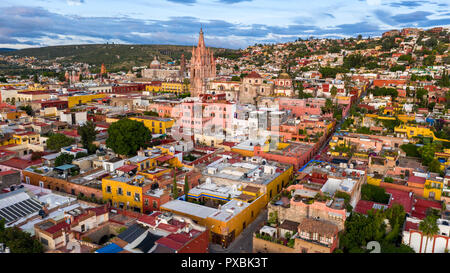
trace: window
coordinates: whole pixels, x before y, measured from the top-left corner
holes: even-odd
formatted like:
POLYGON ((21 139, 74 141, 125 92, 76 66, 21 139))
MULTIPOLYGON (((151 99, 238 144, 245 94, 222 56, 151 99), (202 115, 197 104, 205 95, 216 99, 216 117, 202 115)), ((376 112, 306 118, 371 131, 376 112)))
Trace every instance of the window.
POLYGON ((135 193, 134 200, 136 201, 140 201, 140 194, 139 193, 135 193))
MULTIPOLYGON (((107 193, 111 193, 111 186, 106 186, 106 191, 107 193)), ((72 191, 73 191, 73 190, 72 189, 72 191)))
POLYGON ((144 205, 147 206, 149 205, 149 200, 148 199, 144 199, 144 205))
POLYGON ((127 196, 131 196, 131 192, 128 191, 127 194, 127 196))
POLYGON ((317 241, 318 239, 318 233, 313 233, 312 240, 313 240, 317 241))
POLYGON ((158 208, 158 205, 156 201, 153 201, 153 208, 156 209, 158 208))
POLYGON ((48 246, 48 240, 46 239, 41 237, 40 240, 41 243, 47 246, 48 246))
POLYGON ((30 184, 30 178, 28 177, 26 177, 26 183, 29 184, 30 184))
POLYGON ((117 190, 117 194, 122 195, 123 195, 123 192, 122 188, 118 188, 117 190))

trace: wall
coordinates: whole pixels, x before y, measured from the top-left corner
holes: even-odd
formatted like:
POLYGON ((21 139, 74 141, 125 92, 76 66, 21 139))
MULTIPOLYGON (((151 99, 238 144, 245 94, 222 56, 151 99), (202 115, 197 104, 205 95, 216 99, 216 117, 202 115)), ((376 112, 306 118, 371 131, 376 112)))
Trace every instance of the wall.
POLYGON ((292 248, 276 243, 268 241, 263 239, 257 238, 253 235, 253 253, 299 253, 295 251, 297 250, 293 248, 292 248))
POLYGON ((39 182, 44 182, 44 188, 50 189, 74 195, 77 195, 81 193, 86 196, 90 197, 93 195, 98 199, 102 199, 102 193, 101 189, 94 188, 90 187, 69 182, 65 180, 47 176, 42 175, 27 171, 22 171, 23 175, 23 180, 26 184, 26 177, 29 177, 30 181, 29 185, 30 184, 36 186, 40 186, 39 182))
POLYGON ((446 236, 438 235, 433 236, 433 238, 429 238, 426 251, 425 252, 425 248, 427 237, 423 236, 422 232, 414 230, 410 230, 409 232, 403 232, 403 243, 413 248, 416 253, 444 253, 446 249, 450 249, 450 237, 446 236))

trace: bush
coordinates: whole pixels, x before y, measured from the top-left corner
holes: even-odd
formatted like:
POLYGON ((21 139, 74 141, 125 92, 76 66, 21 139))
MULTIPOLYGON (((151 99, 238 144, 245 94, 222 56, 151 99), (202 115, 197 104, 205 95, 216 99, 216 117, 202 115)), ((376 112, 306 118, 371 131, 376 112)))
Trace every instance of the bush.
POLYGON ((395 182, 393 181, 395 180, 391 177, 385 177, 384 180, 384 182, 391 183, 395 182))
POLYGON ((364 184, 361 189, 361 199, 369 201, 377 202, 378 203, 387 204, 389 201, 390 196, 389 195, 385 193, 385 189, 380 187, 368 184, 364 184))

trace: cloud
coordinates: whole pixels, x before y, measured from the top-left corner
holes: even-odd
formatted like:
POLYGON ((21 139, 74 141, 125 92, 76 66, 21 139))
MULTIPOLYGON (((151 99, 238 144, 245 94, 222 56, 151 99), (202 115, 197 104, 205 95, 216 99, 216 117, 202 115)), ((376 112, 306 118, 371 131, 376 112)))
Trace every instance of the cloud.
POLYGON ((83 0, 67 0, 67 4, 71 6, 78 6, 86 2, 83 0))
POLYGON ((167 0, 167 1, 179 4, 192 5, 196 3, 198 1, 194 0, 167 0))
POLYGON ((207 45, 216 47, 243 48, 251 44, 268 42, 272 43, 289 41, 308 36, 331 38, 355 36, 359 34, 366 36, 378 36, 389 28, 415 24, 421 27, 431 27, 441 25, 450 25, 449 18, 436 18, 428 19, 432 12, 421 11, 399 14, 394 14, 378 8, 372 13, 378 20, 367 18, 350 23, 326 23, 322 22, 336 21, 333 14, 324 12, 317 16, 328 20, 309 20, 305 17, 292 18, 294 22, 288 25, 271 25, 263 23, 253 24, 244 24, 227 20, 207 20, 192 16, 176 16, 161 20, 151 19, 147 20, 134 18, 128 16, 110 17, 84 17, 76 15, 63 15, 49 11, 41 7, 32 7, 15 6, 2 8, 0 19, 0 44, 27 44, 41 46, 64 44, 97 43, 110 42, 132 44, 166 44, 193 45, 197 43, 199 28, 203 27, 207 45))
POLYGON ((410 23, 427 20, 427 16, 432 15, 433 13, 425 11, 417 11, 415 12, 403 14, 399 14, 394 16, 392 16, 392 19, 399 23, 410 23))
POLYGON ((244 2, 250 2, 253 0, 218 0, 218 2, 228 4, 232 4, 244 2))
POLYGON ((410 8, 422 6, 423 3, 429 3, 426 1, 399 1, 401 2, 397 2, 389 3, 389 6, 394 7, 410 7, 410 8))

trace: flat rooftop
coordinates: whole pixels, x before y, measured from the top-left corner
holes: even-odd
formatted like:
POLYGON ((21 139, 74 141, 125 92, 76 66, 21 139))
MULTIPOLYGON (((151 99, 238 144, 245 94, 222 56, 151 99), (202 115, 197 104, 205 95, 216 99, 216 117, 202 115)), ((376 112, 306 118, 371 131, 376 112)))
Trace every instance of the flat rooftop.
MULTIPOLYGON (((237 162, 232 164, 228 163, 213 163, 206 167, 203 171, 203 176, 208 176, 214 178, 219 178, 228 180, 259 184, 264 185, 268 184, 282 174, 278 166, 269 164, 263 165, 258 163, 248 162, 237 162)), ((287 169, 283 168, 283 172, 287 169)))
POLYGON ((179 200, 173 200, 161 206, 162 209, 167 209, 172 211, 194 216, 205 219, 217 211, 217 209, 212 208, 193 203, 179 200))

